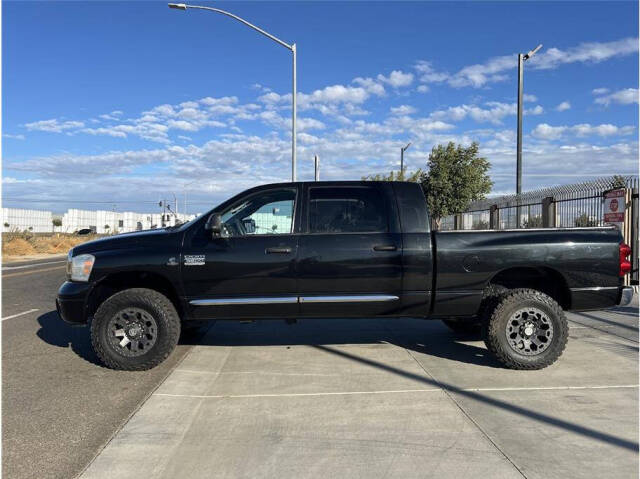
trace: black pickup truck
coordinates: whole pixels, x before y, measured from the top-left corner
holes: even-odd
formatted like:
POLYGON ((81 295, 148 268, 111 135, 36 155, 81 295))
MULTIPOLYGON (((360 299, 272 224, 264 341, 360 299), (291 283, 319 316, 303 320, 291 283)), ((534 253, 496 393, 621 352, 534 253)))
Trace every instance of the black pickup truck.
POLYGON ((300 182, 258 186, 235 196, 213 210, 181 226, 113 236, 74 247, 68 254, 67 280, 59 290, 56 303, 60 316, 70 324, 91 325, 92 346, 105 365, 116 369, 139 370, 155 367, 173 351, 182 328, 209 319, 268 319, 388 317, 412 317, 442 320, 456 332, 481 333, 489 350, 507 367, 517 369, 540 369, 553 363, 564 350, 569 332, 564 310, 600 309, 630 302, 632 289, 623 287, 623 276, 630 271, 629 247, 623 244, 620 233, 612 228, 546 229, 432 232, 425 198, 418 184, 402 182, 300 182))

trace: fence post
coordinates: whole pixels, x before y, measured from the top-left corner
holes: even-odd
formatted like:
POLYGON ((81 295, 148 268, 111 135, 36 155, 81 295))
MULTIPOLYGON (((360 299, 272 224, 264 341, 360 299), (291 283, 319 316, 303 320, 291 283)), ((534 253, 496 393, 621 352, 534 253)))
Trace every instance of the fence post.
POLYGON ((491 205, 490 208, 490 228, 493 229, 499 229, 499 217, 498 206, 496 205, 491 205))
POLYGON ((463 229, 463 227, 462 214, 455 214, 454 217, 454 230, 458 230, 463 229))
POLYGON ((549 196, 542 199, 542 226, 545 228, 552 228, 556 226, 555 202, 553 197, 549 196))

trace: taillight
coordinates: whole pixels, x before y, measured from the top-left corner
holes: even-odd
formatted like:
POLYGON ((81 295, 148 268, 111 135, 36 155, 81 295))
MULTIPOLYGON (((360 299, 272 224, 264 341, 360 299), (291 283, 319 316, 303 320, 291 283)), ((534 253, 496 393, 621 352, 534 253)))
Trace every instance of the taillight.
POLYGON ((627 259, 631 253, 631 249, 626 243, 621 243, 619 247, 619 276, 622 277, 630 272, 632 268, 631 262, 627 259))

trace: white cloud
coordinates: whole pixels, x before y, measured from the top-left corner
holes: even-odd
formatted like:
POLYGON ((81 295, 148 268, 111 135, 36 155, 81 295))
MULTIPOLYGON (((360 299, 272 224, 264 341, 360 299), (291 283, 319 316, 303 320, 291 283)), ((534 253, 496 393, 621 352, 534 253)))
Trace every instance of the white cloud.
POLYGON ((607 106, 612 103, 625 104, 629 104, 638 103, 638 89, 631 88, 627 88, 604 96, 601 96, 595 99, 595 103, 600 104, 607 106))
MULTIPOLYGON (((634 54, 638 51, 638 38, 627 38, 610 42, 594 42, 584 43, 562 50, 555 47, 544 49, 528 60, 527 64, 536 69, 554 69, 564 64, 579 63, 598 63, 616 57, 634 54)), ((484 87, 488 83, 504 81, 509 77, 504 73, 517 68, 517 53, 493 57, 482 63, 466 66, 454 74, 436 72, 429 62, 418 62, 415 67, 417 71, 424 73, 419 79, 426 83, 446 80, 450 86, 457 88, 470 86, 476 88, 484 87)))
POLYGON ((635 126, 626 126, 620 127, 610 124, 593 125, 587 124, 581 124, 570 126, 552 126, 545 123, 541 123, 532 130, 532 136, 540 139, 549 140, 553 140, 558 139, 568 134, 572 134, 579 137, 584 137, 593 135, 602 137, 615 136, 623 136, 632 134, 635 130, 635 126))
POLYGON ((544 109, 541 105, 537 105, 533 108, 529 109, 525 109, 524 113, 530 115, 539 115, 544 113, 544 109))
POLYGON ((112 113, 99 115, 100 118, 106 120, 117 120, 123 115, 123 111, 119 110, 115 110, 111 112, 112 113))
POLYGON ((371 78, 367 78, 357 77, 352 81, 357 85, 363 88, 368 92, 372 94, 380 97, 385 95, 385 90, 384 86, 375 80, 371 78))
POLYGON ((394 70, 387 76, 380 74, 377 77, 378 80, 384 83, 386 83, 395 88, 405 87, 410 85, 413 82, 414 76, 412 73, 406 73, 400 70, 394 70))
POLYGON ((523 94, 523 100, 526 102, 536 102, 538 99, 535 95, 531 94, 523 94))
POLYGON ((432 66, 431 62, 422 60, 417 62, 414 66, 419 75, 419 80, 424 83, 440 83, 446 81, 450 77, 450 73, 436 71, 432 66))
POLYGON ((416 90, 420 93, 426 93, 430 90, 428 86, 424 84, 420 85, 419 85, 416 90))
POLYGON ((555 109, 555 110, 559 112, 562 112, 570 109, 571 107, 571 105, 569 101, 564 101, 557 105, 555 109))
POLYGON ((592 90, 592 94, 597 95, 603 95, 609 92, 610 91, 608 88, 602 87, 601 88, 597 88, 592 90))
POLYGON ((5 138, 20 140, 24 140, 25 138, 25 136, 21 134, 12 134, 4 133, 1 135, 5 138))
POLYGON ((551 48, 543 50, 529 60, 533 68, 540 69, 549 69, 556 68, 561 65, 579 62, 582 63, 598 63, 616 57, 629 55, 638 52, 638 38, 629 37, 624 39, 608 42, 587 42, 563 50, 556 48, 551 48))
POLYGON ((81 128, 84 126, 84 122, 74 121, 60 121, 56 119, 52 119, 48 120, 43 120, 25 124, 24 126, 30 131, 41 131, 58 133, 74 129, 81 128))
POLYGON ((469 117, 478 122, 489 122, 497 125, 501 123, 504 117, 510 115, 515 115, 517 111, 517 107, 515 103, 504 103, 491 101, 484 104, 487 108, 483 108, 476 105, 469 105, 465 104, 448 108, 445 110, 439 110, 432 113, 431 117, 435 119, 444 119, 454 121, 459 121, 469 117))
POLYGON ((410 115, 414 113, 416 113, 417 110, 413 107, 409 105, 401 105, 397 107, 391 107, 389 112, 393 115, 410 115))

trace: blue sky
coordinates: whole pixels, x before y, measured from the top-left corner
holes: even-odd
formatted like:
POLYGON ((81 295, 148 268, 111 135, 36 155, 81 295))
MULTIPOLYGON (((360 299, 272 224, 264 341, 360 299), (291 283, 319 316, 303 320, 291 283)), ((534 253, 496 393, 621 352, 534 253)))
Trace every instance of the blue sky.
MULTIPOLYGON (((211 2, 202 4, 228 9, 298 47, 298 179, 313 179, 313 154, 320 154, 322 179, 353 179, 399 167, 399 148, 408 141, 414 142, 404 156, 409 169, 425 167, 429 151, 436 143, 479 141, 482 154, 491 160, 495 194, 515 190, 515 157, 517 54, 544 43, 543 49, 525 65, 524 189, 585 180, 600 175, 638 173, 638 2, 374 2, 211 2)), ((150 211, 159 198, 188 193, 192 211, 202 211, 247 186, 290 179, 290 122, 291 52, 229 18, 208 12, 171 10, 159 2, 3 2, 3 198, 5 206, 60 210, 71 207, 150 211)))

